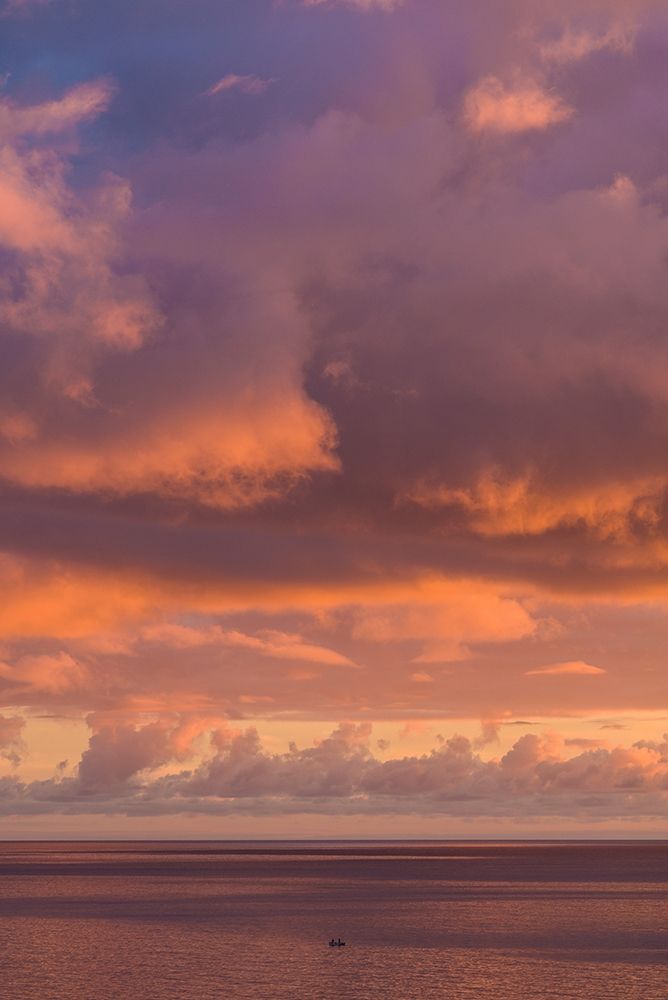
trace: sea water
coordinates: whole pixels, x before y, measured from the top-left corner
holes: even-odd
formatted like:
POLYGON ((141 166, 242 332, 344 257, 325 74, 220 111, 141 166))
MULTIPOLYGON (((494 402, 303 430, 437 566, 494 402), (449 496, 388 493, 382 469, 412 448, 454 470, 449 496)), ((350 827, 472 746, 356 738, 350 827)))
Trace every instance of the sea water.
POLYGON ((258 1000, 473 1000, 665 1000, 668 996, 668 843, 379 842, 375 843, 69 843, 0 843, 0 996, 5 1000, 160 1000, 164 998, 258 1000), (345 948, 329 948, 331 937, 345 939, 345 948))

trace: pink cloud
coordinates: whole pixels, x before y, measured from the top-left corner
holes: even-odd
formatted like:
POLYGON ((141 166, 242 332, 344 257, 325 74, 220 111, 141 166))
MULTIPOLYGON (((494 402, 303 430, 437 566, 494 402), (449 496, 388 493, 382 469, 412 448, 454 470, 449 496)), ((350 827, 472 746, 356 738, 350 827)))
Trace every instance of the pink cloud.
POLYGON ((530 81, 505 86, 497 77, 486 77, 468 92, 465 103, 465 117, 469 127, 477 132, 519 133, 534 130, 540 130, 568 121, 575 112, 557 96, 530 81))
POLYGON ((375 8, 387 11, 391 11, 403 4, 406 0, 302 0, 302 3, 306 6, 334 5, 338 4, 355 8, 365 11, 369 11, 375 8))
POLYGON ((540 52, 544 61, 565 64, 583 59, 592 54, 606 49, 623 54, 628 55, 632 52, 635 40, 636 26, 632 20, 623 20, 618 22, 614 22, 602 32, 596 33, 584 29, 578 30, 567 28, 561 36, 540 46, 540 52))
POLYGON ((4 815, 66 808, 69 813, 136 811, 143 815, 191 812, 266 814, 317 811, 329 814, 491 816, 513 816, 515 820, 569 814, 578 822, 591 823, 637 815, 658 817, 665 810, 668 754, 665 741, 610 749, 596 748, 565 756, 559 739, 525 735, 500 759, 482 758, 465 737, 453 736, 427 754, 378 760, 371 751, 372 727, 343 724, 325 738, 303 747, 293 745, 284 753, 266 752, 255 730, 214 729, 211 739, 211 753, 197 767, 164 773, 164 765, 188 760, 195 731, 188 731, 188 741, 178 741, 179 723, 174 718, 137 726, 101 724, 92 735, 75 776, 23 785, 17 780, 3 786, 0 808, 4 815))
MULTIPOLYGON (((39 104, 19 105, 8 98, 0 99, 0 166, 0 244, 13 261, 0 288, 0 316, 7 332, 42 344, 46 356, 37 379, 73 398, 70 387, 83 380, 98 349, 134 351, 160 322, 143 277, 115 274, 116 232, 130 208, 129 186, 109 174, 90 201, 78 197, 66 184, 66 154, 57 145, 84 123, 100 115, 108 107, 114 89, 107 79, 77 85, 59 98, 39 104)), ((40 421, 35 413, 20 413, 22 425, 31 429, 19 444, 39 439, 40 421)), ((76 139, 68 138, 70 153, 76 149, 76 139)))
POLYGON ((231 73, 223 77, 205 92, 205 96, 211 97, 223 92, 232 90, 236 90, 248 95, 258 95, 264 92, 275 81, 269 80, 265 80, 259 77, 251 75, 239 75, 231 73))
POLYGON ((531 670, 526 672, 526 676, 540 676, 544 675, 569 676, 577 675, 582 676, 599 676, 607 673, 604 669, 580 660, 557 663, 531 670))
POLYGON ((19 105, 7 98, 0 103, 0 133, 5 141, 9 138, 17 136, 38 136, 58 133, 73 128, 86 121, 97 117, 108 108, 115 91, 113 83, 108 79, 103 78, 76 85, 59 98, 35 105, 19 105))

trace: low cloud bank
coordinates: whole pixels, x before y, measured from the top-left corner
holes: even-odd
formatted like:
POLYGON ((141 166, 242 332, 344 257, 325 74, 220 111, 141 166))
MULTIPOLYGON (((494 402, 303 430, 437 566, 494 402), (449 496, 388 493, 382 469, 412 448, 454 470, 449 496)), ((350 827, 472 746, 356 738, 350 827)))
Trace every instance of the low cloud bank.
POLYGON ((668 804, 668 734, 661 742, 641 741, 629 747, 594 747, 570 757, 558 736, 524 735, 499 759, 484 759, 469 739, 454 735, 424 755, 379 759, 370 749, 372 726, 343 723, 326 738, 308 747, 291 746, 286 753, 272 753, 263 748, 256 730, 235 731, 223 724, 211 730, 212 721, 160 720, 140 727, 103 723, 93 735, 75 776, 28 783, 9 777, 0 780, 0 811, 4 816, 47 812, 158 815, 187 813, 264 815, 314 812, 347 815, 391 814, 531 818, 564 815, 585 822, 664 815, 668 804), (164 765, 177 763, 188 755, 196 741, 204 736, 213 752, 192 769, 164 771, 164 765))

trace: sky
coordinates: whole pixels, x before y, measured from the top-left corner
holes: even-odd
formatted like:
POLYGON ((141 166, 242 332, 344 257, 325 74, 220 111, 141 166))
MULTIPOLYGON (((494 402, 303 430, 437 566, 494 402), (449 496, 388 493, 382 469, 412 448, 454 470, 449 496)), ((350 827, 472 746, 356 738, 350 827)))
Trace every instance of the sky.
POLYGON ((291 0, 4 0, 0 25, 0 837, 637 837, 665 835, 668 806, 668 352, 668 9, 653 0, 291 0))

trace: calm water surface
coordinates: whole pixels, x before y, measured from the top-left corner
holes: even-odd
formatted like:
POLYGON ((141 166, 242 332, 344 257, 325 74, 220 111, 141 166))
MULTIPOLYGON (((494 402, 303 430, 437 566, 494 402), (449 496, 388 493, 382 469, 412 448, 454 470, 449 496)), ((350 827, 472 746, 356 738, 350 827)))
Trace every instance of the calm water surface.
POLYGON ((94 1000, 182 998, 241 1000, 415 1000, 482 998, 489 1000, 665 1000, 668 996, 668 844, 368 843, 355 844, 103 843, 0 844, 0 996, 5 1000, 94 1000), (345 949, 330 949, 326 943, 333 935, 347 940, 345 949))

